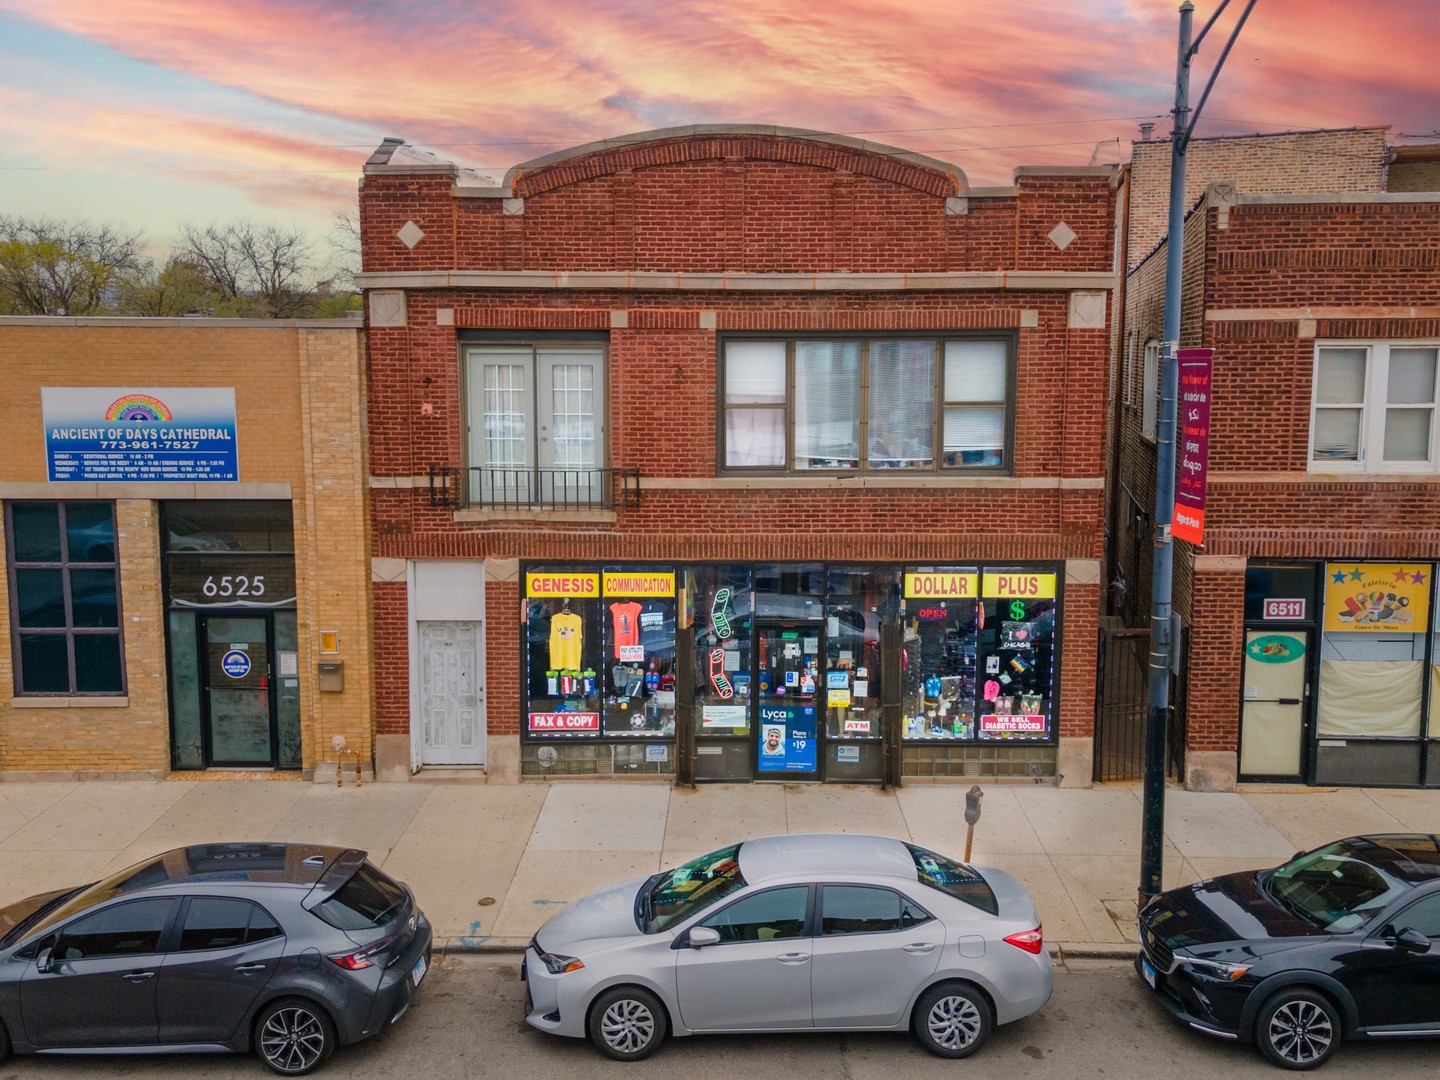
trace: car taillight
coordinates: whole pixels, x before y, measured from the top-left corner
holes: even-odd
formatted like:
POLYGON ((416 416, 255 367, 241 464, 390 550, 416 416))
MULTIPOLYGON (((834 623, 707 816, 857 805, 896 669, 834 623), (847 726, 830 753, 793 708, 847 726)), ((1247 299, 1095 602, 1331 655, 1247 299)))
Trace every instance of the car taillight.
POLYGON ((1043 927, 1037 925, 1036 929, 1018 933, 1005 937, 1004 941, 1027 952, 1038 955, 1043 949, 1043 927))
POLYGON ((394 936, 385 938, 356 952, 337 954, 330 954, 329 959, 335 964, 347 970, 359 970, 372 966, 371 958, 382 952, 395 941, 394 936))

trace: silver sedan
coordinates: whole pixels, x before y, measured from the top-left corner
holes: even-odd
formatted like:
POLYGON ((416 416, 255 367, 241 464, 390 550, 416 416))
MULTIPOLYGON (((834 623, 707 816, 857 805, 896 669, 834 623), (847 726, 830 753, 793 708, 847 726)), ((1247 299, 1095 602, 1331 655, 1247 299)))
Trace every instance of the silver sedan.
POLYGON ((781 835, 744 841, 648 878, 631 880, 588 895, 549 920, 530 943, 521 973, 527 982, 527 1023, 548 1033, 589 1038, 603 1054, 618 1060, 639 1060, 655 1051, 669 1032, 679 1036, 701 1033, 912 1030, 925 1048, 942 1057, 965 1058, 981 1046, 994 1026, 1023 1018, 1042 1007, 1051 994, 1052 969, 1032 899, 1020 883, 1000 870, 973 867, 896 839, 845 834, 781 835))

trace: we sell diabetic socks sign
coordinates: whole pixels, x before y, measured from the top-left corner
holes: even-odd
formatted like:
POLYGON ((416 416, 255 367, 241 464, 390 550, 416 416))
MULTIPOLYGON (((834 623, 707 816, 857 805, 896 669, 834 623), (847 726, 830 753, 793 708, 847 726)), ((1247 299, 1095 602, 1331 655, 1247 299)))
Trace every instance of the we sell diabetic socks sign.
POLYGON ((172 482, 238 482, 235 389, 231 388, 173 388, 65 387, 40 390, 49 481, 172 482))

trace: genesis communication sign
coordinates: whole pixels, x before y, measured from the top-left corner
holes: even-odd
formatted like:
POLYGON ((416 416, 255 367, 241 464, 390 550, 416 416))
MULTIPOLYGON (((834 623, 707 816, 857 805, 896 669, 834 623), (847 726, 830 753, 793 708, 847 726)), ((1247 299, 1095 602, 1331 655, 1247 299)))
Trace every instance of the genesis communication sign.
POLYGON ((238 482, 235 394, 233 388, 46 387, 41 389, 42 421, 44 425, 48 479, 53 482, 238 482))

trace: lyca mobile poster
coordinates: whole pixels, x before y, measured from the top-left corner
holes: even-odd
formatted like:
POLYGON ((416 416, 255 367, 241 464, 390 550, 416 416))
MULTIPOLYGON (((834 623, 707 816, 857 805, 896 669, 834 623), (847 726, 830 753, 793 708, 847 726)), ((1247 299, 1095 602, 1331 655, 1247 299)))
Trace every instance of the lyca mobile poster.
POLYGON ((234 388, 180 388, 64 387, 40 390, 49 481, 162 482, 235 482, 239 480, 234 388))

